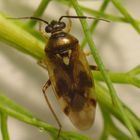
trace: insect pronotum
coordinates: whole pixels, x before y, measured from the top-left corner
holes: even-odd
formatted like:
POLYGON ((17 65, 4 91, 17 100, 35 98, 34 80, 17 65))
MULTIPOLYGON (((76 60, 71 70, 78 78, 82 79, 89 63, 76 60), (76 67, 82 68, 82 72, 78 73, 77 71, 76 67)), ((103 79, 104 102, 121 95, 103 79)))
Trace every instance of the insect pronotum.
MULTIPOLYGON (((79 129, 84 130, 89 129, 92 125, 94 121, 96 104, 95 91, 94 83, 93 79, 91 75, 90 66, 89 66, 85 56, 79 45, 79 43, 78 39, 68 33, 62 30, 66 28, 66 24, 61 20, 64 18, 81 18, 86 19, 84 18, 100 20, 93 17, 79 16, 61 16, 58 21, 52 20, 50 23, 42 19, 36 17, 32 17, 10 18, 13 19, 29 19, 38 20, 43 22, 46 23, 45 32, 51 34, 45 47, 45 53, 46 55, 42 62, 43 62, 43 66, 48 70, 49 75, 49 79, 46 83, 43 88, 43 92, 48 105, 59 126, 59 130, 58 135, 59 137, 62 126, 57 116, 53 110, 49 101, 47 97, 47 93, 46 92, 48 87, 51 85, 56 96, 64 113, 69 117, 74 126, 78 128, 79 129)), ((91 67, 94 68, 96 67, 91 67)))

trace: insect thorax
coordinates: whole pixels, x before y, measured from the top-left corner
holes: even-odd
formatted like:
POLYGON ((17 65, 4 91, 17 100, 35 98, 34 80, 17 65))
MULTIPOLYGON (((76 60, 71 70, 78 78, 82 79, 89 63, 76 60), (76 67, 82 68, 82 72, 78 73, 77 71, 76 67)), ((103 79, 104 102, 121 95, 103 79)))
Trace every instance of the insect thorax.
POLYGON ((51 52, 49 53, 58 54, 59 54, 71 49, 75 47, 76 44, 78 44, 78 40, 73 36, 67 33, 63 32, 57 32, 59 33, 52 34, 48 41, 48 43, 45 49, 45 52, 47 53, 51 52))

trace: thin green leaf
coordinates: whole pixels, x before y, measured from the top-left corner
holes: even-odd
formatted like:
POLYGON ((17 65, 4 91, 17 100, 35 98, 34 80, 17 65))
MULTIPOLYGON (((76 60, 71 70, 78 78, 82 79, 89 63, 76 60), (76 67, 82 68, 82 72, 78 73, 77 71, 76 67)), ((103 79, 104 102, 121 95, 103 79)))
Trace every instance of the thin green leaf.
POLYGON ((0 16, 0 39, 8 43, 9 44, 13 47, 14 47, 19 50, 36 58, 41 59, 43 55, 44 57, 44 52, 42 48, 44 47, 44 43, 36 38, 26 31, 12 22, 12 21, 5 18, 1 15, 0 16), (33 52, 35 53, 32 53, 33 52))
MULTIPOLYGON (((51 0, 41 0, 41 1, 38 7, 35 12, 34 12, 32 16, 35 17, 40 17, 43 13, 48 5, 50 1, 51 0)), ((38 22, 34 20, 30 20, 27 24, 27 26, 31 27, 29 28, 36 26, 34 25, 38 22)))
POLYGON ((139 23, 138 25, 137 23, 133 18, 128 12, 122 5, 119 1, 120 0, 111 0, 115 7, 123 14, 126 19, 128 19, 128 20, 133 26, 138 33, 140 33, 139 23))
MULTIPOLYGON (((99 10, 100 13, 103 13, 107 7, 110 1, 111 0, 104 0, 99 10)), ((100 21, 101 20, 95 20, 94 22, 93 20, 92 26, 91 24, 90 30, 92 33, 96 30, 95 29, 100 21)), ((84 38, 81 44, 82 49, 84 46, 85 46, 87 42, 86 38, 84 38)), ((98 18, 96 19, 100 18, 100 15, 95 16, 98 18)), ((83 8, 82 7, 82 9, 83 9, 83 8)))
MULTIPOLYGON (((28 111, 19 105, 15 103, 5 96, 1 95, 0 96, 0 111, 5 113, 5 114, 15 118, 19 120, 32 125, 38 128, 39 129, 48 131, 50 134, 56 138, 58 134, 58 129, 42 121, 36 117, 33 116, 31 112, 30 114, 29 111, 28 111), (3 98, 4 100, 1 103, 1 101, 3 98), (12 107, 11 105, 12 102, 12 107)), ((74 132, 61 131, 60 138, 64 139, 62 140, 66 140, 70 139, 69 140, 73 139, 78 140, 93 140, 93 139, 78 133, 74 132)), ((5 128, 7 126, 3 125, 1 125, 5 128)), ((1 117, 3 119, 7 119, 2 117, 1 117)), ((5 132, 6 133, 5 129, 3 129, 5 132)), ((7 123, 5 122, 3 121, 3 123, 7 123)), ((9 139, 4 139, 7 140, 9 139)))
POLYGON ((8 131, 7 122, 7 117, 8 117, 6 113, 4 112, 0 112, 0 124, 2 135, 3 140, 10 140, 8 131))

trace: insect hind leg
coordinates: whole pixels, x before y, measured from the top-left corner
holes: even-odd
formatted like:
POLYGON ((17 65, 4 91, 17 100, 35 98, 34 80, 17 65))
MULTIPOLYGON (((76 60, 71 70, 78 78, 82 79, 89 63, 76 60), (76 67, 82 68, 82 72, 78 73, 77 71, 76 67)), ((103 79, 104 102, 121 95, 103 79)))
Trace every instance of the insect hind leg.
POLYGON ((62 127, 62 126, 59 120, 52 107, 49 101, 47 96, 46 91, 51 84, 50 78, 45 84, 42 89, 45 99, 49 107, 49 108, 51 111, 59 127, 58 135, 57 136, 57 140, 59 138, 62 127))

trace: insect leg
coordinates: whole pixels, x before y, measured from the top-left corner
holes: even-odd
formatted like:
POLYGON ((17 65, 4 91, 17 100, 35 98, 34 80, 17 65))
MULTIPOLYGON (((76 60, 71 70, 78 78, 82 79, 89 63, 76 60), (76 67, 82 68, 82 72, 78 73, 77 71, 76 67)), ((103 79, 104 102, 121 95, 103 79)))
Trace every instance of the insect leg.
MULTIPOLYGON (((89 66, 91 70, 100 71, 98 66, 94 65, 89 65, 89 66)), ((104 69, 108 72, 110 71, 108 69, 104 69)))
MULTIPOLYGON (((71 29, 72 25, 72 22, 70 18, 68 18, 68 23, 65 29, 65 32, 69 33, 71 29)), ((69 8, 66 13, 67 16, 69 16, 69 12, 70 8, 69 8)))
POLYGON ((47 69, 47 66, 45 65, 43 60, 39 60, 38 62, 37 60, 37 64, 42 67, 42 68, 47 69))
POLYGON ((92 55, 91 54, 91 52, 86 50, 84 50, 85 57, 86 56, 92 55))
POLYGON ((40 32, 42 36, 45 40, 49 38, 48 37, 45 31, 43 30, 42 29, 42 22, 39 22, 39 32, 40 32))
POLYGON ((60 135, 61 130, 62 126, 58 118, 57 117, 57 116, 54 111, 53 108, 52 108, 47 96, 46 92, 47 88, 51 85, 51 81, 49 80, 48 80, 43 87, 42 90, 46 101, 54 117, 59 126, 59 129, 57 137, 57 139, 60 135))
POLYGON ((89 65, 90 69, 94 70, 99 71, 99 68, 97 66, 93 65, 89 65))

